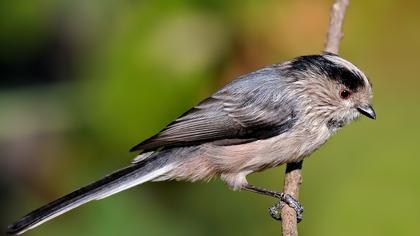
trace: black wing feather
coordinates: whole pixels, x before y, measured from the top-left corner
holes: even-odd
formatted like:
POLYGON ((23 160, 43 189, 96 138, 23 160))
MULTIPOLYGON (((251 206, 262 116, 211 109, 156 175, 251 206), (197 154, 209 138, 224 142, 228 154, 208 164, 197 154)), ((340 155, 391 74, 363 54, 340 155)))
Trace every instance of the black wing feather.
POLYGON ((294 122, 294 113, 292 104, 288 101, 284 95, 284 89, 285 83, 279 77, 278 73, 273 74, 276 70, 267 68, 240 78, 232 82, 184 114, 157 134, 135 146, 130 151, 142 150, 143 151, 153 151, 159 148, 164 147, 190 146, 208 142, 214 142, 221 145, 238 144, 271 137, 283 132, 291 127, 294 122), (273 73, 263 73, 264 77, 258 74, 268 70, 273 73))

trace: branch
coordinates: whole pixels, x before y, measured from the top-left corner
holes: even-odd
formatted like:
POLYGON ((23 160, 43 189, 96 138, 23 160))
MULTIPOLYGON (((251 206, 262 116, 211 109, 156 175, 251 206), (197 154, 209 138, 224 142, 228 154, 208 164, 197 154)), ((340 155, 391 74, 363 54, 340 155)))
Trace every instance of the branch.
POLYGON ((339 50, 339 45, 343 35, 342 31, 341 31, 344 19, 345 14, 350 0, 336 0, 332 7, 331 12, 330 24, 329 29, 327 35, 325 50, 326 52, 330 52, 336 54, 338 54, 339 50))
MULTIPOLYGON (((325 51, 331 53, 338 54, 339 50, 339 45, 343 35, 342 31, 341 31, 346 10, 350 0, 336 0, 331 9, 330 23, 325 46, 325 51)), ((285 176, 284 181, 284 185, 283 192, 289 194, 297 200, 299 196, 299 189, 302 182, 302 175, 301 171, 303 162, 287 164, 285 176)), ((298 235, 296 214, 295 210, 286 205, 281 209, 282 227, 282 236, 296 236, 298 235)))
MULTIPOLYGON (((291 163, 287 164, 285 176, 284 181, 284 185, 283 192, 289 194, 297 200, 299 196, 299 189, 302 182, 302 176, 301 172, 303 161, 301 161, 297 163, 291 163)), ((297 218, 295 210, 286 205, 281 209, 282 227, 282 236, 298 236, 297 223, 297 218)))

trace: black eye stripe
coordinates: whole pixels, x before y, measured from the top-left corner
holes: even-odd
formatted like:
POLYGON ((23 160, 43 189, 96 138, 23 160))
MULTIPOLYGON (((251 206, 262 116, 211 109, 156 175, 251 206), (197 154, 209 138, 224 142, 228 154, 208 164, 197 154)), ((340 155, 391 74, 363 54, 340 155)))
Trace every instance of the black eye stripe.
POLYGON ((317 74, 325 76, 330 79, 336 81, 345 86, 352 91, 356 91, 365 86, 365 82, 362 75, 359 72, 351 70, 325 58, 324 56, 320 55, 312 55, 308 56, 304 56, 297 58, 291 62, 291 67, 290 73, 302 72, 306 72, 309 70, 317 74))

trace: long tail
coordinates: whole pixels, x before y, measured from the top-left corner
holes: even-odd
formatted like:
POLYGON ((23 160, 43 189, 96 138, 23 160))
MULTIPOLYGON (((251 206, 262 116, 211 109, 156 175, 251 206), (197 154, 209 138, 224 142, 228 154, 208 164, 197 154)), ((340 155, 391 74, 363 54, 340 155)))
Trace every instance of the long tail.
POLYGON ((7 233, 16 235, 20 234, 60 215, 77 207, 93 200, 98 200, 145 182, 164 176, 169 171, 173 168, 173 165, 169 163, 167 158, 162 158, 156 157, 151 160, 147 160, 140 162, 119 170, 97 181, 68 194, 29 213, 13 224, 8 227, 7 233))

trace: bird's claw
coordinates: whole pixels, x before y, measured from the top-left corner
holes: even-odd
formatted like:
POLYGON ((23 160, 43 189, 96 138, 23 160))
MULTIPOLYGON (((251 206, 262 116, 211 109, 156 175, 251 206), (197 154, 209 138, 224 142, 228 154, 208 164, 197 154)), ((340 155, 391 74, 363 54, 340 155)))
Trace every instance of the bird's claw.
POLYGON ((281 221, 281 210, 284 206, 285 203, 281 201, 279 201, 279 202, 275 204, 269 208, 269 213, 270 215, 273 219, 281 221))
POLYGON ((303 219, 303 213, 304 209, 302 205, 295 199, 290 195, 288 194, 282 194, 279 196, 280 200, 280 201, 269 208, 269 213, 272 218, 277 220, 281 220, 281 210, 284 206, 286 204, 290 207, 294 209, 296 213, 298 223, 302 221, 303 219))

